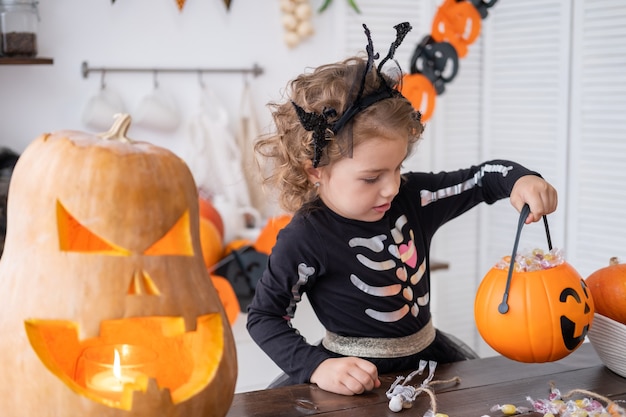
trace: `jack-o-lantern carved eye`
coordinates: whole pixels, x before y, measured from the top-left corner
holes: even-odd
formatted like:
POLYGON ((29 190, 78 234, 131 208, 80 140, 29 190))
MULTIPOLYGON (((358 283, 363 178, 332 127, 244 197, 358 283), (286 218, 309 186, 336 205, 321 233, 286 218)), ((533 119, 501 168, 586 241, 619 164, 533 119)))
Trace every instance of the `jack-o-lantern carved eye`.
POLYGON ((190 256, 194 256, 193 247, 191 242, 190 225, 189 212, 186 210, 173 227, 160 239, 147 249, 144 251, 144 255, 153 256, 175 255, 190 256))
POLYGON ((57 219, 59 243, 59 247, 61 251, 75 252, 98 253, 110 255, 129 256, 130 252, 105 240, 94 233, 75 219, 58 200, 57 203, 57 219))
MULTIPOLYGON (((57 201, 57 219, 60 250, 72 252, 95 253, 106 255, 129 256, 131 251, 115 244, 97 235, 79 221, 65 208, 61 202, 57 201)), ((189 212, 185 211, 178 220, 168 232, 142 253, 147 256, 165 256, 169 255, 184 256, 193 256, 194 254, 191 240, 189 212)))

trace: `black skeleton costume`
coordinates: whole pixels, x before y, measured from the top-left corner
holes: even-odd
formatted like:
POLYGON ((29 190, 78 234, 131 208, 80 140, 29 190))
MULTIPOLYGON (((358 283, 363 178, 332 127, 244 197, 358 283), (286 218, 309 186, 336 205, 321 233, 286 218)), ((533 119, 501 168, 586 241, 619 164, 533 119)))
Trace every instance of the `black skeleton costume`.
POLYGON ((306 383, 318 365, 327 358, 342 356, 359 356, 370 360, 377 365, 380 374, 415 368, 420 360, 432 360, 442 363, 467 359, 457 346, 433 328, 429 309, 430 298, 429 249, 433 235, 440 226, 482 202, 491 203, 509 196, 516 180, 525 175, 539 175, 513 162, 497 160, 454 172, 405 174, 398 194, 381 220, 374 222, 365 222, 344 218, 331 211, 318 199, 295 214, 292 220, 279 234, 265 273, 257 284, 255 297, 249 307, 247 327, 253 339, 290 378, 286 383, 306 383), (327 334, 320 345, 311 345, 289 324, 304 291, 327 334))

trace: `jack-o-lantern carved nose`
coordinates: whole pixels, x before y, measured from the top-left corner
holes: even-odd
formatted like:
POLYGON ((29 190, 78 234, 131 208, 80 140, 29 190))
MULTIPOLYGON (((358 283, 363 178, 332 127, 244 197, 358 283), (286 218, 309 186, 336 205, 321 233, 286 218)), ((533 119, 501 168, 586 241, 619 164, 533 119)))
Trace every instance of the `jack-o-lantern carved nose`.
POLYGON ((159 290, 147 272, 143 270, 136 270, 133 275, 131 282, 128 288, 127 295, 160 295, 159 290))

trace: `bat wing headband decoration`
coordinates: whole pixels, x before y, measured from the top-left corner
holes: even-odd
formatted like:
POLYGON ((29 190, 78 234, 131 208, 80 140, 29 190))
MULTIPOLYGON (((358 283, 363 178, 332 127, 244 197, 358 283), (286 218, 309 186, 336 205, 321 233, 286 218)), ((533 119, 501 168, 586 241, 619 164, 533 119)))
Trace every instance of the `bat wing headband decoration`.
MULTIPOLYGON (((385 77, 379 77, 379 86, 371 93, 363 96, 367 75, 373 68, 375 60, 379 58, 379 53, 374 53, 373 44, 369 29, 363 24, 364 29, 368 42, 366 49, 368 59, 361 78, 358 92, 355 99, 347 107, 336 121, 330 123, 329 118, 337 117, 337 111, 332 108, 324 109, 322 113, 307 112, 296 103, 292 102, 301 123, 305 130, 312 131, 314 151, 313 165, 314 169, 319 165, 323 150, 331 138, 336 136, 358 113, 377 102, 389 98, 401 96, 401 93, 388 83, 385 77)), ((376 70, 380 75, 383 66, 388 60, 393 59, 396 50, 412 27, 407 21, 394 26, 396 30, 396 40, 391 44, 387 56, 381 60, 376 70)))

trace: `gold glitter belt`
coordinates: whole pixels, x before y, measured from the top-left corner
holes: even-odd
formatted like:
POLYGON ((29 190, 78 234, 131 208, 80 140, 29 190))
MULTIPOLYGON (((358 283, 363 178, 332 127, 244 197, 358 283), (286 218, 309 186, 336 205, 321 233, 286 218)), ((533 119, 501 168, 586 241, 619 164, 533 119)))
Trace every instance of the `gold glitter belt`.
POLYGON ((327 349, 332 352, 346 356, 350 356, 374 358, 389 358, 409 356, 420 352, 432 343, 435 338, 435 329, 431 320, 421 329, 412 335, 403 337, 393 338, 382 338, 341 336, 327 330, 321 344, 327 349))

